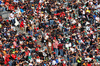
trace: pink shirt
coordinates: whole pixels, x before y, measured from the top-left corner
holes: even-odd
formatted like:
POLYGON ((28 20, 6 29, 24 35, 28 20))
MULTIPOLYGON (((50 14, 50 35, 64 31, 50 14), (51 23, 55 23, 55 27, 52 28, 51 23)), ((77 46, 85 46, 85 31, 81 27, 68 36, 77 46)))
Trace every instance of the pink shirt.
POLYGON ((53 44, 54 48, 58 48, 59 43, 58 42, 56 39, 54 44, 53 42, 53 44))
POLYGON ((13 45, 16 46, 17 46, 16 42, 14 40, 13 45))

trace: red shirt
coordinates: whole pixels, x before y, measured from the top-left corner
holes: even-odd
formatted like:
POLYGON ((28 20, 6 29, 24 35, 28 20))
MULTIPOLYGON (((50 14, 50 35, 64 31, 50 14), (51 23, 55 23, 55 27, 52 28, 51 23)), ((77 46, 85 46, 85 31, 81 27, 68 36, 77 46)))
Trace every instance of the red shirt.
POLYGON ((9 55, 8 54, 5 58, 5 60, 4 64, 6 64, 10 61, 9 57, 11 56, 9 55))
POLYGON ((29 52, 30 51, 26 51, 25 53, 27 57, 28 56, 29 52))
POLYGON ((63 49, 63 44, 60 44, 58 45, 59 49, 63 49))
POLYGON ((16 59, 16 55, 12 54, 12 58, 15 59, 16 59))
POLYGON ((87 64, 87 66, 91 66, 91 64, 87 64))
POLYGON ((24 27, 24 25, 23 20, 20 25, 20 27, 24 27))
POLYGON ((63 11, 60 16, 62 17, 66 15, 65 14, 63 11))

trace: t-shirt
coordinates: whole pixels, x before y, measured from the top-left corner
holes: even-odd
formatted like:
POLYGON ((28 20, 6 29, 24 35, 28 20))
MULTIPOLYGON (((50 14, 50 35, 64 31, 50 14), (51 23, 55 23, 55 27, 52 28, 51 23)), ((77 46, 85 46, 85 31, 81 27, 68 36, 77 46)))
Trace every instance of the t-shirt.
POLYGON ((52 65, 56 65, 56 61, 54 59, 52 62, 52 65))
POLYGON ((14 14, 12 13, 10 13, 9 18, 9 20, 13 20, 14 18, 14 14))
POLYGON ((40 63, 40 59, 36 59, 36 62, 40 63))
POLYGON ((48 46, 51 47, 51 42, 48 42, 48 46))

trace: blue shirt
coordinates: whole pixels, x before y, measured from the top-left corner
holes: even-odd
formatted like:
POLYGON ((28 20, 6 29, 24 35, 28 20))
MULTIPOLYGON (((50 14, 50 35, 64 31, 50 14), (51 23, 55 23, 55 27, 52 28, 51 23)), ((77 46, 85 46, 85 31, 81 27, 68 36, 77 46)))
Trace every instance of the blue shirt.
POLYGON ((56 59, 56 63, 58 63, 58 59, 56 59))
POLYGON ((94 20, 96 17, 96 15, 93 15, 94 20))

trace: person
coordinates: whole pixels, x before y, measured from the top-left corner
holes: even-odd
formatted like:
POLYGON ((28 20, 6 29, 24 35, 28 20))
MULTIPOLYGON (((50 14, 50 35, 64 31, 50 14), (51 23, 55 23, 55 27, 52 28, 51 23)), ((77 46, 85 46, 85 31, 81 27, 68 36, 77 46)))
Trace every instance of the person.
POLYGON ((59 41, 58 49, 59 48, 60 55, 63 56, 63 43, 62 45, 59 41))
POLYGON ((56 38, 57 37, 54 37, 54 41, 53 45, 55 53, 56 53, 56 56, 58 56, 58 46, 59 44, 56 38))
POLYGON ((82 58, 80 56, 77 60, 77 64, 78 62, 77 66, 82 66, 82 58))

